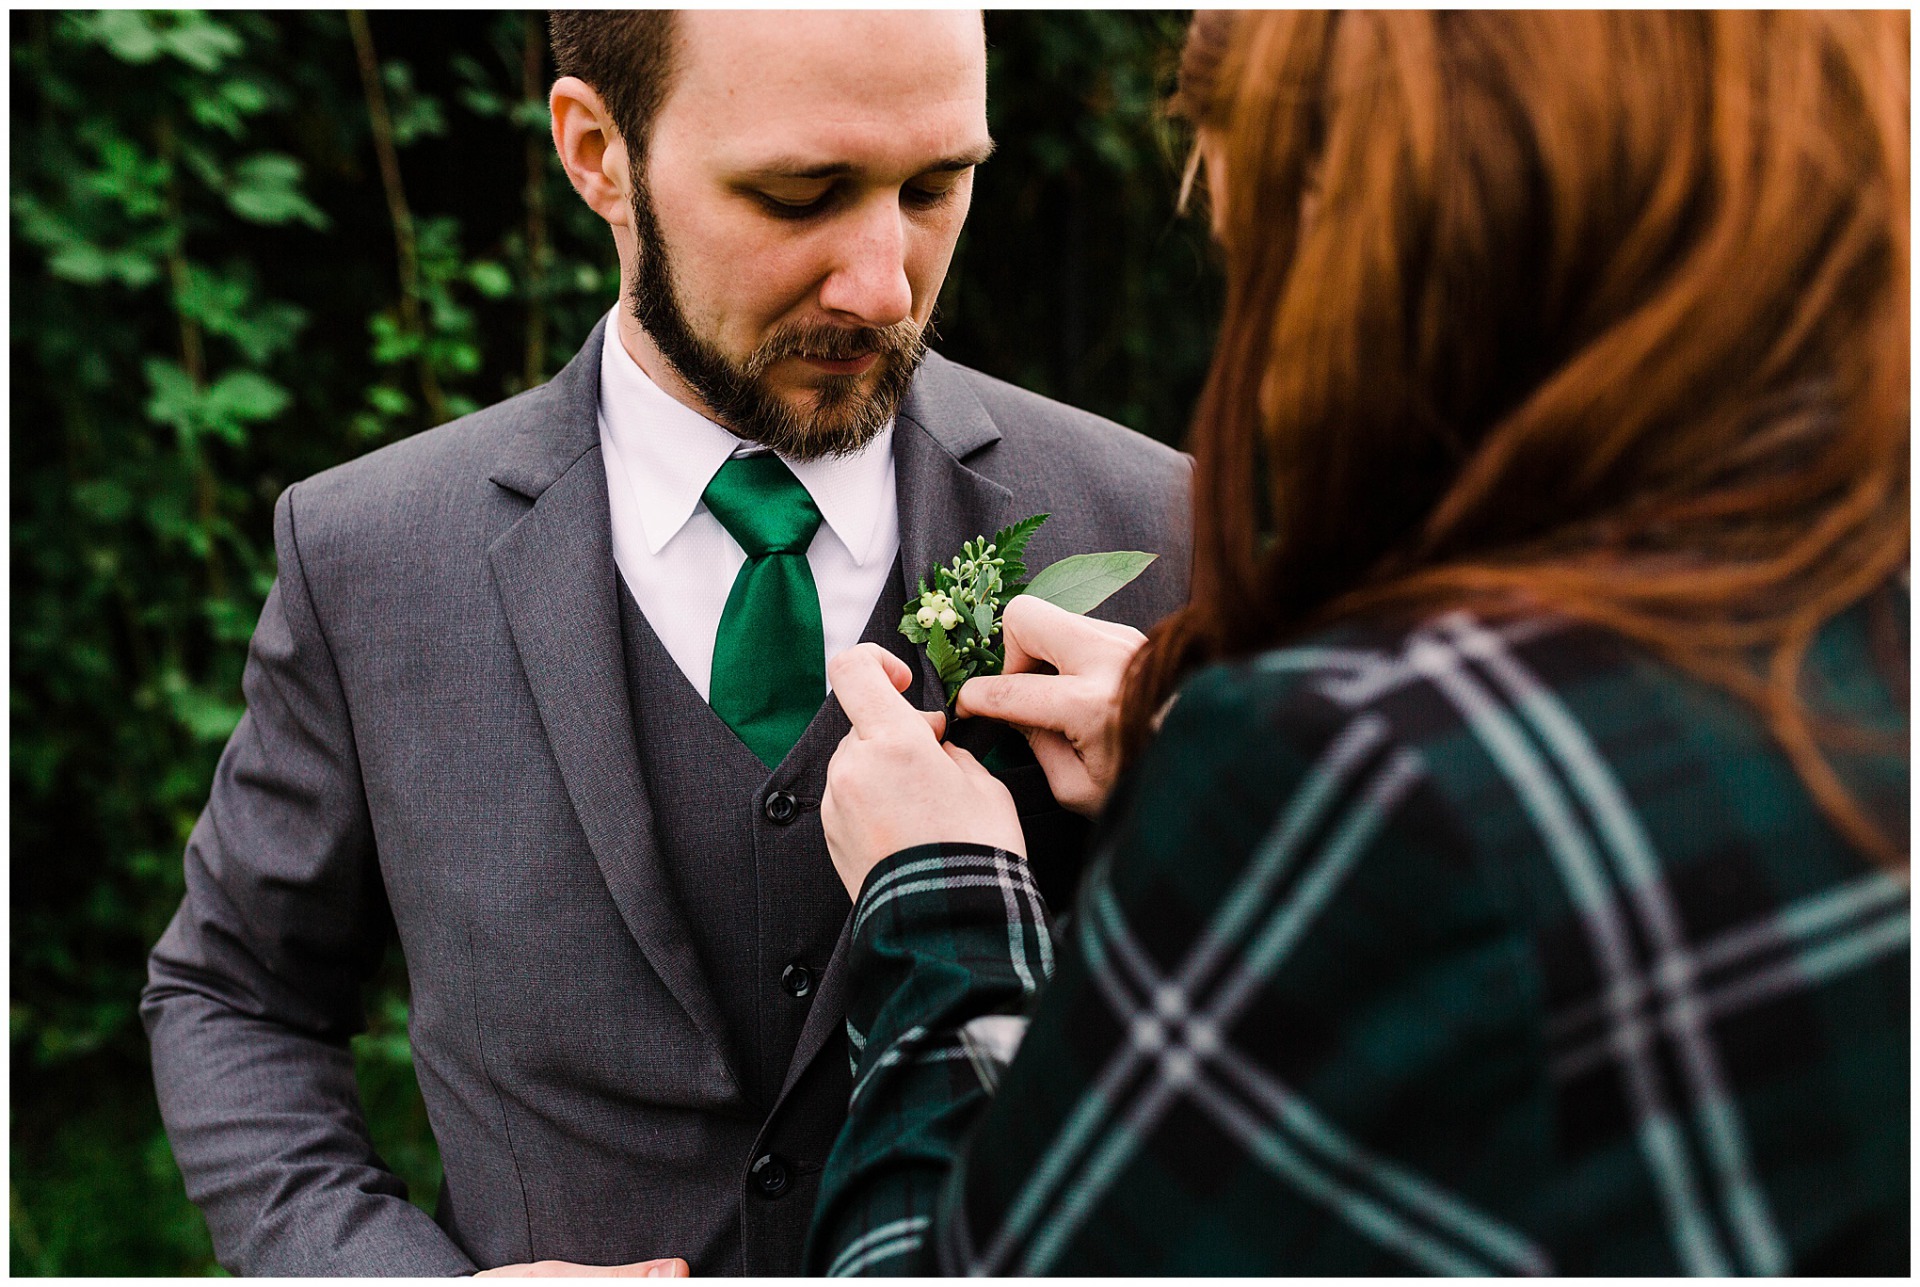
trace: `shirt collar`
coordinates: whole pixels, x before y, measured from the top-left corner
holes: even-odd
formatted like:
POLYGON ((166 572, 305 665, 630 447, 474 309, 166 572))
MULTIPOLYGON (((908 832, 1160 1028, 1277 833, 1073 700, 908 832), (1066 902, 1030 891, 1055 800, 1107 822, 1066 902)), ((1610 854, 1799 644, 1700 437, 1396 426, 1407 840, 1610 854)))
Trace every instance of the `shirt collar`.
MULTIPOLYGON (((630 355, 619 338, 618 316, 609 316, 602 356, 599 418, 620 472, 629 482, 648 552, 657 555, 699 509, 705 488, 730 455, 751 453, 758 449, 682 403, 660 388, 630 355)), ((880 551, 873 549, 892 465, 892 421, 871 442, 853 455, 804 461, 782 458, 807 490, 823 520, 859 566, 880 551)))

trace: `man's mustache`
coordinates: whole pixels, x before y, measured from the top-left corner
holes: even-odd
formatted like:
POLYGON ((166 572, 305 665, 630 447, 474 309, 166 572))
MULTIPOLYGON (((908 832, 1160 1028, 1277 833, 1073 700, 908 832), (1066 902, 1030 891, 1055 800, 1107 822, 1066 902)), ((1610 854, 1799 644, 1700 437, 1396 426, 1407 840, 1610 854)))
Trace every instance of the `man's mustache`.
POLYGON ((753 354, 746 363, 749 378, 757 377, 775 362, 787 357, 817 358, 840 361, 853 360, 877 353, 885 356, 916 358, 924 345, 923 328, 909 319, 886 327, 838 327, 827 325, 807 325, 784 328, 768 338, 753 354))

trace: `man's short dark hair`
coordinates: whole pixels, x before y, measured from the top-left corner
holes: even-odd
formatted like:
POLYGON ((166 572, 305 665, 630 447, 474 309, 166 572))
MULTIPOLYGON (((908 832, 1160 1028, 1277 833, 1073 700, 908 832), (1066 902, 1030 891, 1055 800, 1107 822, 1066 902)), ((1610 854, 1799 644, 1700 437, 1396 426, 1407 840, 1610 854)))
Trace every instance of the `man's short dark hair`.
POLYGON ((648 131, 671 86, 672 62, 673 10, 584 10, 580 11, 548 11, 549 38, 557 76, 576 76, 597 91, 636 163, 645 153, 648 131))

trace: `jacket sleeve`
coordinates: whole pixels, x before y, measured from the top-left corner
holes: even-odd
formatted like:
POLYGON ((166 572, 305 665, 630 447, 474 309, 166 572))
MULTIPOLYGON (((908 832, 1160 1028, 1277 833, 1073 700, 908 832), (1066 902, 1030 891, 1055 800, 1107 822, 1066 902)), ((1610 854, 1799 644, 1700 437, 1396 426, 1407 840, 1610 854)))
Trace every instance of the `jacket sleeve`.
POLYGON ((219 762, 209 801, 188 839, 183 903, 152 953, 141 1007, 163 1119, 190 1196, 205 1214, 221 1264, 244 1274, 421 1276, 468 1273, 475 1267, 428 1215, 413 1205, 372 1146, 359 1099, 349 1038, 365 1026, 360 990, 381 959, 390 925, 347 703, 302 570, 291 488, 275 508, 278 572, 250 646, 242 683, 247 709, 219 762))

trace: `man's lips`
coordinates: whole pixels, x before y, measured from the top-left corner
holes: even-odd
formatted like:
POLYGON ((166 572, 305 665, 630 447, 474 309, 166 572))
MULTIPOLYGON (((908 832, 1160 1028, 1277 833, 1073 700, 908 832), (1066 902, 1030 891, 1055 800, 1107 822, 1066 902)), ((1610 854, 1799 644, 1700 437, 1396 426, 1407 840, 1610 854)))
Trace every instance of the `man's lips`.
POLYGON ((836 359, 806 355, 799 355, 800 360, 822 371, 837 375, 857 375, 865 373, 878 361, 880 356, 876 351, 851 359, 836 359))

